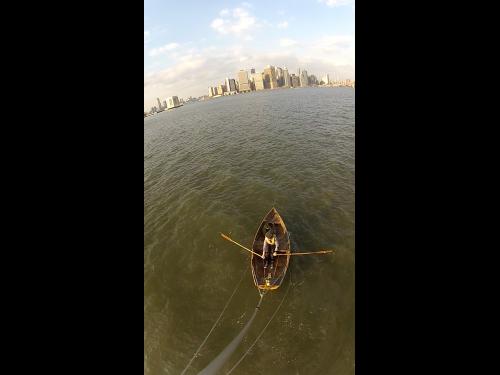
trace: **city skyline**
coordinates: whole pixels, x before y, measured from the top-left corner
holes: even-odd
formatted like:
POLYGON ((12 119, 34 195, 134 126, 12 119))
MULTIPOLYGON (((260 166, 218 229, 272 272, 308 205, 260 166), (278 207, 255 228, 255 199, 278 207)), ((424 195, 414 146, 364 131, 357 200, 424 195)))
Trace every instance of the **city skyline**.
POLYGON ((208 87, 224 84, 226 77, 239 81, 238 72, 246 70, 250 78, 252 67, 261 72, 272 61, 282 68, 287 67, 290 74, 297 74, 299 67, 315 73, 319 79, 327 74, 342 79, 355 79, 354 62, 354 1, 313 0, 309 1, 239 2, 217 1, 199 4, 199 7, 192 4, 176 4, 170 7, 162 2, 154 0, 145 0, 144 57, 144 110, 148 110, 158 97, 162 98, 174 95, 183 97, 207 95, 208 87))
MULTIPOLYGON (((250 73, 246 70, 240 70, 237 74, 237 79, 227 77, 220 83, 213 86, 208 86, 208 93, 197 97, 189 96, 186 102, 192 102, 215 98, 222 96, 248 93, 254 91, 308 87, 355 87, 355 81, 348 78, 341 80, 339 76, 335 74, 334 75, 326 74, 322 76, 317 76, 304 69, 298 69, 297 74, 289 72, 288 67, 280 67, 271 65, 267 65, 261 72, 251 67, 250 73)), ((152 106, 150 110, 144 112, 145 116, 168 109, 174 108, 173 104, 169 108, 164 99, 162 106, 159 96, 156 100, 158 105, 152 106)), ((184 99, 173 96, 179 105, 183 105, 184 99)), ((172 101, 171 97, 166 100, 172 101)))

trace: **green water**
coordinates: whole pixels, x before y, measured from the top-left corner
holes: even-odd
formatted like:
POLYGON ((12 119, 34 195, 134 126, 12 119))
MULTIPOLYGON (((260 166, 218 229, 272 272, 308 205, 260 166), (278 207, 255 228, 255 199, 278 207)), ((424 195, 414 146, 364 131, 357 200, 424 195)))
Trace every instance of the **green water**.
POLYGON ((351 88, 305 88, 267 91, 221 98, 188 105, 144 119, 144 374, 180 374, 212 326, 245 271, 246 275, 223 318, 186 374, 195 374, 204 368, 241 330, 252 314, 259 297, 250 272, 250 254, 221 238, 219 231, 250 248, 259 223, 272 206, 277 208, 291 234, 292 251, 310 251, 334 248, 336 255, 292 257, 287 278, 278 290, 267 295, 246 337, 220 373, 225 374, 248 348, 266 324, 280 302, 292 277, 293 284, 280 310, 259 341, 232 374, 354 374, 354 94, 351 88))

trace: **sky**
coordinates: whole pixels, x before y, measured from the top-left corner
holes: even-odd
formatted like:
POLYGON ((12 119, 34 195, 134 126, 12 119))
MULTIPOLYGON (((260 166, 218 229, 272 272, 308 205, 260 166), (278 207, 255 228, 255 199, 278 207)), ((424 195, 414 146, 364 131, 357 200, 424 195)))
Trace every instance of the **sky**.
POLYGON ((290 73, 296 73, 300 67, 320 79, 326 74, 344 79, 355 79, 355 47, 354 0, 304 0, 242 1, 196 0, 175 1, 169 0, 144 0, 144 110, 148 111, 156 102, 157 96, 162 101, 168 97, 175 95, 183 98, 207 95, 209 86, 216 86, 223 83, 226 77, 235 78, 240 69, 262 71, 266 65, 287 67, 290 73))

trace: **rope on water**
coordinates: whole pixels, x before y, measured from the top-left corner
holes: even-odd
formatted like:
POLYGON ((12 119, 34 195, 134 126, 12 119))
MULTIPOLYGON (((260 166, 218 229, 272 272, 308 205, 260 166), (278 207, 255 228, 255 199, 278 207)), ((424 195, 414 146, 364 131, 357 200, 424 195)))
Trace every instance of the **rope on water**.
POLYGON ((187 365, 182 372, 181 375, 184 375, 187 370, 198 355, 199 352, 217 325, 224 313, 236 292, 243 280, 246 274, 248 269, 245 269, 245 271, 242 276, 239 282, 235 288, 229 299, 224 307, 216 321, 203 341, 200 345, 187 365))
MULTIPOLYGON (((290 281, 287 290, 280 303, 268 322, 263 329, 259 334, 255 340, 248 349, 243 355, 233 366, 225 375, 229 375, 242 361, 258 341, 279 310, 285 299, 289 291, 292 284, 291 273, 290 271, 290 281)), ((262 300, 262 295, 261 298, 262 300)))
POLYGON ((258 304, 255 309, 253 314, 240 333, 228 344, 224 350, 203 369, 198 375, 216 375, 219 370, 226 362, 236 349, 239 344, 243 339, 246 333, 249 329, 256 315, 260 308, 265 293, 260 293, 260 299, 258 304))

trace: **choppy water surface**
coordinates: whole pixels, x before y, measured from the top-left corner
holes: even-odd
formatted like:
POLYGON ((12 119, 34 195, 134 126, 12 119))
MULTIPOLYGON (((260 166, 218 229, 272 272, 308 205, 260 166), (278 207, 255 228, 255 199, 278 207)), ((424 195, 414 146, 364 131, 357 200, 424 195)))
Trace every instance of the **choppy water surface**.
MULTIPOLYGON (((220 231, 249 248, 261 219, 274 205, 283 217, 291 235, 293 251, 310 251, 333 248, 338 252, 334 255, 292 257, 288 274, 294 283, 280 310, 259 341, 232 374, 354 374, 354 90, 349 88, 305 88, 267 91, 228 97, 192 104, 144 119, 144 374, 180 374, 212 326, 245 270, 245 278, 221 321, 186 374, 195 374, 204 368, 240 331, 252 314, 259 297, 250 273, 250 254, 221 238, 220 231)), ((265 296, 262 305, 246 337, 220 373, 225 374, 248 348, 266 324, 280 302, 290 281, 287 277, 280 289, 265 296)))

